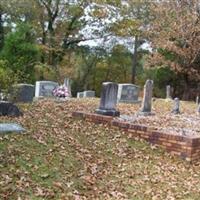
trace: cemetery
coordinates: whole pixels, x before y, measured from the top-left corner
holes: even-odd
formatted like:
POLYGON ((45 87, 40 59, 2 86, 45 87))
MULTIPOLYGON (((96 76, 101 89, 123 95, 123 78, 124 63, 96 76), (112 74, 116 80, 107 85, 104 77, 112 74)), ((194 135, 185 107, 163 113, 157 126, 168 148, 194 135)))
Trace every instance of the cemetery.
MULTIPOLYGON (((53 199, 64 191, 64 196, 71 198, 84 195, 87 198, 95 198, 99 196, 102 191, 105 198, 109 198, 110 194, 103 188, 112 187, 112 178, 107 179, 108 174, 115 177, 115 173, 119 174, 115 186, 118 187, 119 181, 125 176, 128 177, 121 182, 126 185, 131 180, 141 185, 145 189, 133 190, 134 193, 145 198, 149 195, 146 191, 147 184, 151 183, 152 187, 162 177, 163 181, 170 182, 171 178, 178 187, 184 187, 185 180, 190 180, 195 173, 193 170, 188 173, 188 168, 198 170, 199 169, 200 145, 200 120, 196 102, 180 101, 176 99, 170 101, 165 99, 156 98, 152 100, 153 81, 147 80, 144 86, 143 96, 137 97, 143 100, 139 103, 117 103, 118 83, 106 82, 102 84, 102 92, 101 99, 97 98, 71 98, 59 105, 55 99, 59 98, 54 96, 54 92, 50 92, 48 86, 42 88, 43 94, 46 94, 45 89, 48 90, 48 96, 35 100, 31 103, 18 103, 14 105, 19 107, 19 112, 24 114, 15 117, 7 115, 1 116, 0 131, 0 136, 1 140, 0 145, 0 159, 1 161, 0 170, 4 165, 10 173, 13 169, 14 165, 24 167, 20 170, 13 174, 7 174, 6 171, 2 171, 3 175, 1 181, 7 186, 0 189, 3 195, 15 197, 17 193, 10 194, 9 186, 11 187, 16 173, 21 176, 26 172, 26 179, 16 182, 17 191, 21 193, 24 197, 31 195, 53 199), (145 176, 150 180, 130 178, 136 173, 144 173, 143 165, 149 166, 149 162, 154 166, 158 166, 162 169, 148 167, 145 176), (30 194, 20 189, 22 183, 26 185, 25 188, 35 188, 30 194), (68 180, 70 185, 66 190, 64 182, 57 180, 56 176, 62 176, 61 180, 68 180), (65 193, 65 191, 77 188, 82 194, 65 193), (168 172, 160 177, 158 169, 167 170, 168 172), (123 166, 128 168, 121 172, 121 162, 124 162, 123 166), (36 181, 43 185, 38 188, 36 181), (175 176, 180 176, 179 180, 175 180, 175 176), (35 174, 37 174, 35 178, 31 177, 35 174), (66 174, 66 169, 70 172, 66 174), (114 172, 109 172, 111 168, 114 172), (143 163, 141 166, 137 163, 143 163), (59 164, 63 163, 63 167, 59 164), (73 176, 69 175, 73 172, 73 176), (101 184, 105 184, 102 188, 101 184), (99 193, 96 194, 96 189, 99 193)), ((171 186, 166 184, 162 186, 158 182, 159 190, 158 197, 165 198, 165 193, 161 193, 168 187, 170 191, 171 186)), ((120 196, 124 195, 123 199, 129 198, 134 194, 126 189, 120 196)), ((200 184, 198 175, 193 178, 196 183, 200 184)), ((181 197, 182 193, 177 190, 174 194, 181 197)), ((150 195, 158 190, 151 189, 150 195)), ((54 88, 55 91, 62 86, 62 85, 54 88)), ((197 190, 198 184, 193 187, 197 190)), ((195 197, 196 193, 190 192, 195 197)), ((114 187, 115 192, 119 190, 114 187)))
POLYGON ((2 0, 0 4, 0 200, 188 200, 200 200, 200 53, 199 49, 200 37, 200 6, 199 1, 194 0, 168 1, 124 0, 105 1, 93 0, 89 1, 83 0, 2 0))

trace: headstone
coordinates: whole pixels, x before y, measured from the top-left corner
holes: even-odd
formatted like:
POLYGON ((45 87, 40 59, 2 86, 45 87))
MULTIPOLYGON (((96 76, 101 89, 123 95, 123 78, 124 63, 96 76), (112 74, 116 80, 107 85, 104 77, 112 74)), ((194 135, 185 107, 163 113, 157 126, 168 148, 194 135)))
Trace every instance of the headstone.
POLYGON ((66 78, 64 80, 64 86, 68 88, 68 90, 70 97, 72 96, 71 89, 70 79, 66 78))
POLYGON ((141 109, 139 113, 140 114, 145 116, 153 114, 151 112, 152 105, 152 101, 153 85, 153 80, 147 80, 144 86, 144 91, 142 105, 141 109))
POLYGON ((38 81, 36 82, 35 93, 35 97, 53 97, 53 90, 60 85, 56 82, 50 81, 38 81))
POLYGON ((110 82, 104 82, 102 85, 102 89, 100 103, 99 109, 96 109, 96 113, 104 115, 113 116, 119 116, 120 114, 120 112, 116 110, 117 99, 118 85, 118 84, 110 82))
POLYGON ((199 105, 200 101, 200 99, 198 95, 196 98, 196 104, 199 105))
POLYGON ((35 89, 34 85, 28 84, 15 84, 17 85, 13 85, 11 89, 10 96, 10 101, 15 102, 24 102, 24 103, 28 102, 32 102, 34 97, 35 89))
POLYGON ((91 97, 95 97, 95 91, 89 90, 88 91, 84 91, 83 93, 83 97, 90 98, 91 97))
POLYGON ((198 105, 197 111, 200 115, 200 102, 198 105))
POLYGON ((172 86, 168 85, 166 87, 166 99, 171 99, 172 98, 171 95, 171 87, 172 86))
POLYGON ((175 98, 174 101, 173 110, 172 108, 172 113, 176 114, 180 114, 180 103, 179 98, 175 98))
POLYGON ((118 84, 118 94, 117 98, 118 102, 131 103, 139 103, 140 101, 138 100, 139 96, 139 92, 140 90, 139 86, 132 84, 118 84))
POLYGON ((14 117, 18 117, 22 115, 22 113, 17 106, 12 103, 4 101, 0 101, 0 116, 7 116, 14 117))
POLYGON ((24 132, 25 130, 21 125, 14 123, 0 123, 0 133, 9 133, 13 132, 18 133, 24 132))
POLYGON ((83 94, 84 96, 83 92, 78 92, 77 94, 77 98, 83 98, 83 94))

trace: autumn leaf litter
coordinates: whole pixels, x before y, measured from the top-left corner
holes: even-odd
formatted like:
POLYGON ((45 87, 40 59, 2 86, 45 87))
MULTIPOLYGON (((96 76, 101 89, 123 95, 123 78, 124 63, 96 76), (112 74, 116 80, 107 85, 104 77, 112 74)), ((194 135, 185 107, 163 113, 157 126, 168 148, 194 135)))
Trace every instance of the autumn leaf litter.
MULTIPOLYGON (((0 137, 0 199, 93 199, 189 199, 199 199, 200 187, 200 167, 198 163, 192 165, 171 156, 160 149, 150 146, 140 139, 133 140, 130 136, 122 131, 116 129, 112 129, 105 125, 98 125, 80 120, 73 119, 71 115, 73 111, 80 110, 89 112, 93 112, 98 107, 99 99, 72 99, 68 101, 60 103, 52 101, 48 101, 44 100, 36 102, 31 105, 21 105, 25 115, 17 119, 11 118, 1 117, 1 121, 16 121, 26 128, 27 132, 23 135, 7 135, 0 137)), ((161 128, 166 127, 168 131, 170 127, 180 129, 186 129, 196 131, 199 125, 196 127, 194 120, 199 120, 198 116, 194 113, 195 108, 195 104, 182 103, 182 114, 172 116, 170 112, 172 103, 159 100, 153 103, 154 116, 133 119, 135 123, 140 123, 161 128), (189 123, 185 122, 189 119, 189 123)), ((140 105, 119 104, 118 108, 124 116, 132 117, 134 113, 138 111, 140 105)))

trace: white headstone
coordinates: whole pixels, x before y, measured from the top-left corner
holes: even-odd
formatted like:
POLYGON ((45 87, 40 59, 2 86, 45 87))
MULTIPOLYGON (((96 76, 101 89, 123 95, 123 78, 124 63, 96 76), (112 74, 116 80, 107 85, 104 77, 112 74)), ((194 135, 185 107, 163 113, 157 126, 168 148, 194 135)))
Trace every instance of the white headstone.
POLYGON ((198 95, 196 98, 196 104, 199 105, 200 100, 198 95))
POLYGON ((77 94, 77 98, 83 98, 83 92, 78 92, 77 94))
POLYGON ((84 91, 83 93, 83 97, 87 97, 87 98, 91 97, 95 97, 95 91, 89 90, 88 91, 84 91))
POLYGON ((52 93, 55 88, 59 86, 60 85, 56 82, 50 81, 38 81, 36 82, 35 91, 35 97, 53 97, 53 93, 52 93))
POLYGON ((132 84, 118 84, 118 93, 117 98, 118 102, 132 103, 136 103, 141 102, 137 99, 139 98, 139 93, 140 89, 139 86, 132 84))
POLYGON ((172 86, 168 85, 166 87, 166 99, 171 99, 171 87, 172 86))
POLYGON ((72 96, 71 92, 71 88, 70 79, 69 78, 65 78, 64 81, 64 86, 68 88, 68 90, 70 97, 72 96))

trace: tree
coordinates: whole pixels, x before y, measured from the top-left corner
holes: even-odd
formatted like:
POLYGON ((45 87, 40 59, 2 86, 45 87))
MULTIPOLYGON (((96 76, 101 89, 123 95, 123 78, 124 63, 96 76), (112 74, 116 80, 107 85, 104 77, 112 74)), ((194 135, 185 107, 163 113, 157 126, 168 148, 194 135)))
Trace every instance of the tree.
POLYGON ((169 66, 172 70, 184 77, 184 86, 183 99, 189 99, 189 88, 193 87, 194 81, 198 81, 200 78, 200 53, 199 49, 200 37, 200 12, 199 1, 195 0, 188 1, 186 0, 181 1, 163 1, 159 3, 155 4, 153 8, 156 16, 150 27, 149 36, 151 40, 154 51, 152 55, 149 58, 148 66, 153 67, 157 66, 160 67, 164 67, 169 66))
POLYGON ((3 9, 1 8, 1 4, 0 7, 0 51, 3 47, 4 43, 4 34, 3 19, 3 9))
POLYGON ((23 81, 32 82, 34 79, 34 66, 37 61, 38 57, 38 49, 36 45, 35 44, 35 40, 34 31, 30 25, 25 24, 21 24, 17 26, 16 31, 12 32, 7 35, 5 39, 5 43, 0 55, 0 59, 8 61, 8 65, 11 70, 16 73, 20 76, 20 80, 23 81))
POLYGON ((126 4, 123 4, 123 0, 121 3, 121 18, 123 18, 119 20, 115 23, 114 24, 111 29, 116 35, 124 37, 134 38, 134 52, 132 58, 132 63, 131 82, 135 84, 136 76, 136 70, 138 63, 138 51, 140 46, 145 42, 144 38, 145 38, 144 32, 150 22, 151 18, 150 6, 150 2, 145 0, 129 1, 130 0, 126 1, 126 4))

